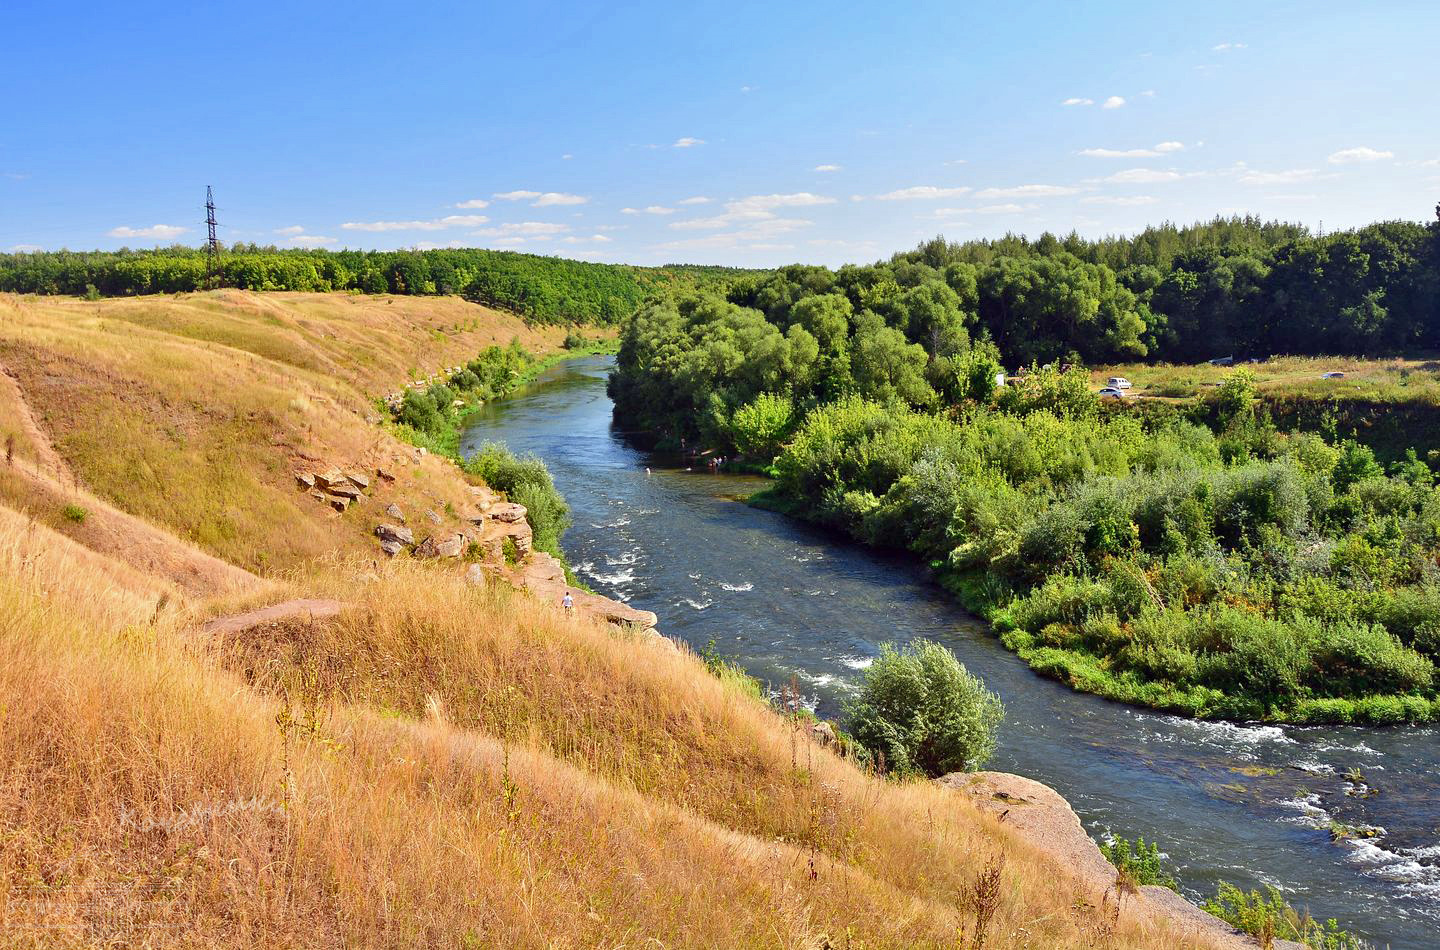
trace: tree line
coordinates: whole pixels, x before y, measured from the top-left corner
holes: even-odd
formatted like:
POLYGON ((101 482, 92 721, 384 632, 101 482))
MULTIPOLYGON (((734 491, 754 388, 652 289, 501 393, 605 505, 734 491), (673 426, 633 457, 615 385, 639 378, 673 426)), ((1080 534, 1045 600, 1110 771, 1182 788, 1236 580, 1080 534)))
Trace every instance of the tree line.
POLYGON ((951 243, 938 238, 873 265, 830 268, 799 265, 736 277, 725 287, 649 300, 627 325, 611 393, 626 424, 675 443, 699 441, 742 450, 758 436, 750 425, 763 408, 772 424, 783 407, 755 402, 763 395, 783 394, 796 413, 846 395, 900 401, 923 411, 986 398, 1000 369, 1037 364, 1264 357, 1272 354, 1371 353, 1440 348, 1440 223, 1389 222, 1323 236, 1253 218, 1229 218, 1186 227, 1154 226, 1133 237, 1085 241, 1074 235, 951 243))
POLYGON ((255 291, 348 291, 372 294, 458 295, 544 323, 613 323, 630 315, 646 297, 710 286, 740 273, 730 268, 673 265, 651 268, 586 262, 506 251, 455 249, 420 251, 337 251, 286 249, 237 243, 221 254, 218 275, 211 278, 204 250, 180 246, 159 249, 79 252, 65 251, 0 254, 0 291, 97 297, 186 292, 222 286, 255 291))

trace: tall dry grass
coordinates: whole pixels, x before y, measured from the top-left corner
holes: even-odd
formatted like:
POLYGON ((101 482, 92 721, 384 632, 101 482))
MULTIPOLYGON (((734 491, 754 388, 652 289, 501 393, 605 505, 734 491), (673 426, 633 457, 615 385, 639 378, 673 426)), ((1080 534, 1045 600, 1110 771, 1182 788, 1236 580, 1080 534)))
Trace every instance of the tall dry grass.
MULTIPOLYGON (((172 621, 132 623, 149 593, 107 617, 70 610, 96 592, 83 576, 0 576, 0 926, 11 945, 92 946, 118 941, 154 946, 969 946, 975 917, 965 897, 980 874, 1006 856, 987 947, 1181 946, 1180 941, 1086 910, 1087 893, 952 792, 925 784, 896 785, 870 777, 799 737, 791 724, 708 676, 696 659, 654 643, 613 636, 516 595, 470 589, 440 573, 408 564, 363 583, 341 573, 314 589, 358 604, 332 624, 281 626, 201 648, 172 621)), ((133 595, 116 581, 116 604, 133 595)))

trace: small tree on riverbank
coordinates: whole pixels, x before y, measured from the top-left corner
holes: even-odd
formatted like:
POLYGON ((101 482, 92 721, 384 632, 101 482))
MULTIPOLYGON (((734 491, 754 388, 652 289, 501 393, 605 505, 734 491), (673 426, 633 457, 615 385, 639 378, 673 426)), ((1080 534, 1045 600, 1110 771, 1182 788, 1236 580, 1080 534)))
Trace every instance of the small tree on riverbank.
POLYGON ((867 671, 860 696, 846 708, 850 733, 894 774, 938 776, 957 771, 974 771, 984 764, 995 748, 995 730, 1004 715, 1000 698, 986 688, 980 678, 968 672, 949 649, 928 640, 919 640, 901 652, 891 644, 882 644, 880 655, 867 671))

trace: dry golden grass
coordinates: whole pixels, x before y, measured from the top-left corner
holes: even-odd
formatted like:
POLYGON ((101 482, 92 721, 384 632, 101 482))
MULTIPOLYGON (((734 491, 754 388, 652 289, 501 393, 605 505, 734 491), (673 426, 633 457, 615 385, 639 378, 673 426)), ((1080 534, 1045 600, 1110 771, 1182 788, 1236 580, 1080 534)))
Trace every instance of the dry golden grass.
MULTIPOLYGON (((448 353, 430 330, 479 308, 439 301, 219 294, 103 303, 0 298, 0 363, 15 371, 19 389, 0 388, 0 407, 33 410, 36 422, 14 467, 0 463, 0 945, 44 947, 975 947, 977 881, 998 880, 985 948, 1177 947, 1192 945, 1132 913, 1097 909, 1098 896, 951 789, 879 780, 810 742, 803 728, 711 676, 688 652, 591 625, 519 593, 464 584, 455 566, 373 560, 372 510, 392 499, 413 510, 463 500, 465 483, 453 465, 432 458, 403 468, 394 487, 342 517, 307 505, 290 482, 298 451, 346 464, 399 450, 365 420, 365 395, 396 384, 416 355, 448 353), (196 585, 191 548, 175 536, 152 558, 140 558, 101 530, 126 526, 120 507, 269 577, 262 583, 196 585), (277 622, 218 640, 196 633, 198 620, 289 597, 331 597, 354 605, 333 620, 277 622), (79 497, 97 510, 78 523, 56 512, 61 503, 79 497), (52 438, 64 473, 50 473, 41 456, 52 438)), ((507 326, 459 330, 467 355, 507 326)))
MULTIPOLYGON (((373 553, 375 513, 392 501, 415 516, 432 509, 458 527, 455 515, 465 503, 463 485, 441 459, 405 466, 397 484, 376 483, 370 499, 342 515, 296 490, 294 473, 328 467, 397 469, 396 459, 409 451, 373 425, 373 398, 402 384, 413 367, 426 372, 465 361, 488 345, 517 337, 537 353, 557 350, 563 330, 527 328, 519 319, 452 298, 359 297, 315 294, 220 293, 88 301, 0 295, 0 364, 19 384, 0 379, 0 408, 11 405, 16 415, 5 414, 7 431, 19 433, 18 464, 34 467, 35 441, 15 420, 23 398, 76 484, 234 564, 263 573, 282 571, 330 554, 373 553)), ((78 529, 59 515, 63 504, 28 485, 3 480, 0 498, 70 535, 78 529)))
POLYGON ((65 573, 46 585, 7 573, 0 580, 0 923, 12 945, 95 946, 119 939, 154 946, 959 946, 974 917, 961 895, 998 854, 1007 856, 987 947, 1183 946, 1178 939, 1094 911, 1088 893, 953 792, 926 784, 895 785, 868 776, 796 736, 789 723, 709 677, 697 660, 650 642, 618 638, 517 595, 475 591, 426 566, 397 564, 364 585, 339 574, 320 587, 358 602, 329 633, 368 635, 367 651, 392 649, 388 667, 339 691, 307 656, 278 649, 304 633, 271 631, 259 645, 196 645, 169 620, 104 630, 62 608, 94 596, 97 580, 65 573), (464 722, 491 691, 499 694, 490 722, 464 722), (256 690, 229 670, 264 658, 256 690), (484 677, 468 701, 461 686, 473 673, 484 677), (522 660, 539 645, 549 645, 542 660, 522 660), (597 711, 575 704, 588 693, 597 711))

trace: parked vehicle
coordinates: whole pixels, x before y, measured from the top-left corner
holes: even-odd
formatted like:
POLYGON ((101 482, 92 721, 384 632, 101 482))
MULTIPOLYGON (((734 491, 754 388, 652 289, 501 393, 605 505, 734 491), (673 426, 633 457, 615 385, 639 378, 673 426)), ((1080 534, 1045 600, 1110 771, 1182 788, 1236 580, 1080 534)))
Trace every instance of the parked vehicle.
POLYGON ((1132 383, 1124 377, 1110 377, 1106 386, 1118 389, 1128 389, 1132 388, 1132 383))
POLYGON ((1321 378, 1324 379, 1337 379, 1344 378, 1346 374, 1340 371, 1331 371, 1323 374, 1321 378))
POLYGON ((1102 399, 1124 399, 1126 395, 1125 391, 1117 387, 1109 386, 1100 389, 1097 395, 1102 399))

